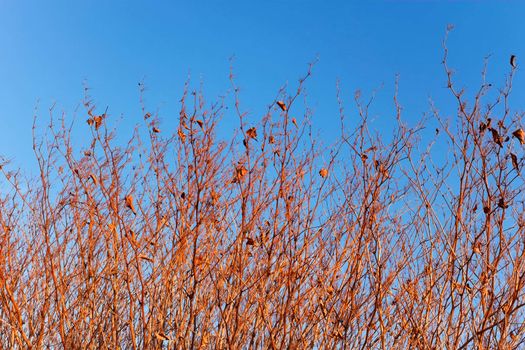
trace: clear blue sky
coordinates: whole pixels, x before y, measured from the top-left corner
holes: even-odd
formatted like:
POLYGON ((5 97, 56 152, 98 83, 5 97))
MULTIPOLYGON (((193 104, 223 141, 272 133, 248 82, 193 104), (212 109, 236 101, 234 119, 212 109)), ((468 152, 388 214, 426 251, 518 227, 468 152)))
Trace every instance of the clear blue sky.
MULTIPOLYGON (((99 106, 109 105, 111 116, 122 116, 124 125, 130 129, 140 120, 137 82, 144 80, 148 88, 146 102, 150 110, 159 110, 161 118, 167 123, 175 118, 184 82, 190 72, 194 84, 204 83, 208 102, 229 90, 229 58, 235 56, 234 66, 241 92, 242 106, 256 118, 274 98, 279 87, 288 82, 293 86, 306 69, 307 63, 319 57, 313 77, 307 85, 310 104, 315 113, 313 120, 325 137, 339 132, 335 87, 336 80, 341 79, 344 99, 351 119, 353 91, 360 88, 365 96, 382 85, 374 110, 382 121, 377 128, 389 129, 388 119, 392 114, 392 92, 396 73, 400 75, 400 98, 407 121, 416 120, 428 109, 428 97, 432 96, 444 112, 453 100, 446 94, 441 45, 447 23, 456 25, 449 41, 450 62, 457 72, 457 78, 467 86, 476 87, 485 55, 492 54, 488 78, 498 85, 509 71, 508 58, 513 52, 525 68, 525 27, 523 23, 524 2, 446 1, 313 1, 301 0, 279 1, 109 1, 105 0, 73 1, 0 0, 0 154, 15 159, 15 164, 24 165, 31 161, 31 129, 33 114, 38 101, 39 113, 46 121, 48 108, 56 101, 56 112, 73 116, 83 96, 82 82, 87 81, 99 106)), ((524 100, 523 73, 518 70, 515 86, 515 101, 524 100)), ((236 125, 233 117, 222 126, 227 131, 236 125)), ((79 121, 86 119, 82 109, 78 110, 79 121)))

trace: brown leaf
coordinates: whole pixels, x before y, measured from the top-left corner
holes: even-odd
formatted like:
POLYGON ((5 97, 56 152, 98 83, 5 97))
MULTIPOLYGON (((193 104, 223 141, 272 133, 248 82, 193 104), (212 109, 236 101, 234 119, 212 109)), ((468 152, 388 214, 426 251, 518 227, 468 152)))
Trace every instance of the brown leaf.
POLYGON ((505 202, 504 198, 500 198, 500 200, 498 202, 498 207, 503 208, 501 209, 505 209, 509 207, 508 203, 505 202))
POLYGON ((287 109, 287 108, 286 104, 282 101, 277 101, 276 104, 280 107, 282 111, 286 111, 287 109))
POLYGON ((521 145, 525 144, 525 131, 522 129, 520 128, 518 129, 512 133, 513 136, 518 139, 521 145))
POLYGON ((126 207, 132 211, 135 216, 137 214, 135 209, 134 206, 133 202, 133 198, 131 194, 130 194, 125 197, 125 201, 126 207))
POLYGON ((512 163, 515 170, 519 173, 519 167, 518 160, 516 155, 512 153, 510 153, 512 163))
POLYGON ((153 127, 152 130, 154 133, 160 133, 160 129, 156 128, 158 127, 153 127))
POLYGON ((98 115, 100 116, 95 116, 93 119, 95 124, 95 128, 98 129, 102 124, 102 120, 103 122, 104 115, 98 115))
POLYGON ((291 120, 294 125, 298 128, 297 120, 294 118, 291 119, 291 120))
POLYGON ((145 112, 144 119, 146 120, 150 118, 151 117, 151 113, 147 112, 146 114, 145 112))
POLYGON ((511 55, 510 58, 510 66, 511 64, 512 68, 516 68, 517 64, 516 66, 516 57, 515 55, 511 55))
POLYGON ((178 135, 182 142, 185 142, 186 138, 186 136, 182 131, 180 128, 177 131, 178 135))
POLYGON ((96 176, 92 173, 90 174, 90 178, 96 186, 97 184, 98 186, 98 180, 96 176))
POLYGON ((268 139, 268 142, 271 144, 275 143, 275 139, 273 135, 270 135, 268 139))
POLYGON ((490 128, 490 130, 492 134, 493 141, 501 147, 503 147, 503 142, 501 137, 496 129, 492 128, 490 128))
POLYGON ((326 178, 328 174, 328 170, 324 168, 323 168, 319 171, 319 175, 323 178, 326 178))
POLYGON ((485 123, 481 122, 479 128, 480 133, 482 133, 486 130, 487 126, 485 123))
POLYGON ((254 239, 250 237, 246 237, 246 245, 250 245, 251 246, 255 245, 255 241, 254 239))
POLYGON ((202 120, 196 120, 197 124, 202 128, 203 128, 203 124, 204 125, 202 120))
POLYGON ((170 340, 166 335, 164 332, 157 332, 159 333, 155 333, 155 337, 159 340, 164 341, 168 341, 170 340))
POLYGON ((484 133, 485 131, 486 130, 491 128, 491 124, 492 120, 491 118, 487 118, 486 123, 482 122, 480 124, 479 129, 480 133, 484 133))
POLYGON ((248 171, 244 165, 240 164, 239 163, 235 170, 234 179, 233 183, 239 182, 248 172, 248 171))
POLYGON ((249 128, 246 132, 247 136, 253 139, 257 140, 257 132, 255 127, 251 127, 253 128, 249 128))

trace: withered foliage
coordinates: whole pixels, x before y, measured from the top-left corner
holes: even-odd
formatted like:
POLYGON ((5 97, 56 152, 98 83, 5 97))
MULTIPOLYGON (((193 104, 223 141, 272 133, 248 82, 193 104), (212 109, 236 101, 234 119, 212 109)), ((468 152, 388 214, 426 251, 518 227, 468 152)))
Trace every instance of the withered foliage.
POLYGON ((283 90, 262 119, 246 121, 237 96, 235 106, 241 131, 225 144, 215 137, 219 120, 228 112, 221 103, 207 107, 200 93, 184 93, 177 125, 172 130, 165 124, 160 134, 158 118, 142 108, 143 125, 125 146, 117 144, 110 112, 94 117, 95 106, 88 97, 84 103, 90 119, 81 125, 90 133, 87 150, 73 149, 68 121, 51 125, 46 138, 35 138, 34 149, 41 176, 29 181, 7 164, 1 166, 0 199, 0 347, 5 349, 50 348, 81 349, 242 349, 474 349, 511 349, 524 347, 525 242, 522 164, 524 151, 521 142, 522 115, 514 112, 508 104, 514 69, 494 100, 488 100, 489 85, 484 83, 468 105, 463 91, 456 90, 445 54, 444 65, 457 113, 451 124, 432 106, 433 118, 411 127, 403 122, 397 98, 389 135, 379 138, 369 125, 368 104, 356 93, 356 110, 345 117, 341 108, 341 134, 338 141, 324 148, 316 143, 306 112, 301 116, 300 98, 306 77, 300 80, 296 95, 286 95, 283 90), (430 129, 431 139, 422 136, 430 129))

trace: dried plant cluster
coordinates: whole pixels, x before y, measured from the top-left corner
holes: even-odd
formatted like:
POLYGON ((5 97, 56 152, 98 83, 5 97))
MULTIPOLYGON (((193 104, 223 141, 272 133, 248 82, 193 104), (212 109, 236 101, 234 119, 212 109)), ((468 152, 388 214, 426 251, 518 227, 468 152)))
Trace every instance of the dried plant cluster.
POLYGON ((0 347, 6 349, 50 348, 81 349, 227 349, 408 349, 509 349, 524 346, 524 255, 523 150, 522 118, 508 105, 515 65, 504 87, 491 100, 487 96, 496 89, 484 82, 470 103, 453 82, 445 53, 444 65, 458 112, 450 126, 434 107, 433 120, 440 124, 431 140, 420 136, 428 130, 424 121, 412 128, 402 123, 399 103, 395 100, 394 132, 387 141, 378 138, 368 122, 369 105, 356 93, 356 112, 346 119, 341 107, 341 137, 327 149, 315 143, 306 113, 295 115, 306 77, 301 79, 295 96, 282 92, 261 120, 251 123, 241 109, 234 85, 235 111, 240 122, 239 133, 227 143, 216 140, 216 125, 227 111, 222 103, 207 107, 201 95, 186 88, 176 129, 161 128, 158 117, 143 109, 143 125, 125 146, 116 143, 109 113, 95 114, 96 108, 88 97, 85 102, 88 123, 75 126, 89 132, 88 148, 80 150, 72 146, 71 129, 65 121, 49 127, 47 137, 33 139, 40 177, 28 180, 5 164, 1 167, 0 222, 0 347), (437 144, 448 144, 448 151, 435 150, 437 144))

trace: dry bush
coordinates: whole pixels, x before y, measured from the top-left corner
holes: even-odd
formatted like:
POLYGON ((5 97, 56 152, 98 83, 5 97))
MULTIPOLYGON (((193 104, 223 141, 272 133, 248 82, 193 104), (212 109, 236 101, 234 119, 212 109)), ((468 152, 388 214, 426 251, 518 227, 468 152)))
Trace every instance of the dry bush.
POLYGON ((22 172, 9 170, 9 164, 2 164, 0 220, 0 346, 5 349, 46 348, 85 349, 223 348, 460 349, 508 349, 523 346, 524 260, 522 145, 512 132, 521 128, 522 117, 508 105, 514 68, 501 91, 484 82, 469 104, 463 90, 457 91, 447 64, 445 47, 444 65, 458 111, 450 126, 433 106, 433 116, 440 124, 432 141, 423 136, 428 120, 410 128, 403 122, 396 98, 393 133, 380 138, 368 125, 369 103, 355 93, 356 112, 348 123, 341 102, 341 137, 327 148, 316 144, 306 110, 300 117, 302 88, 310 73, 300 80, 295 96, 281 92, 262 119, 253 124, 243 111, 233 84, 239 133, 226 143, 216 138, 217 125, 227 112, 224 102, 207 106, 201 94, 186 87, 176 130, 164 129, 156 116, 143 109, 143 123, 126 145, 117 144, 111 115, 98 111, 88 95, 84 101, 88 122, 74 126, 89 133, 86 149, 72 147, 72 126, 65 117, 51 123, 46 136, 34 138, 34 149, 39 168, 39 178, 25 179, 22 172))

